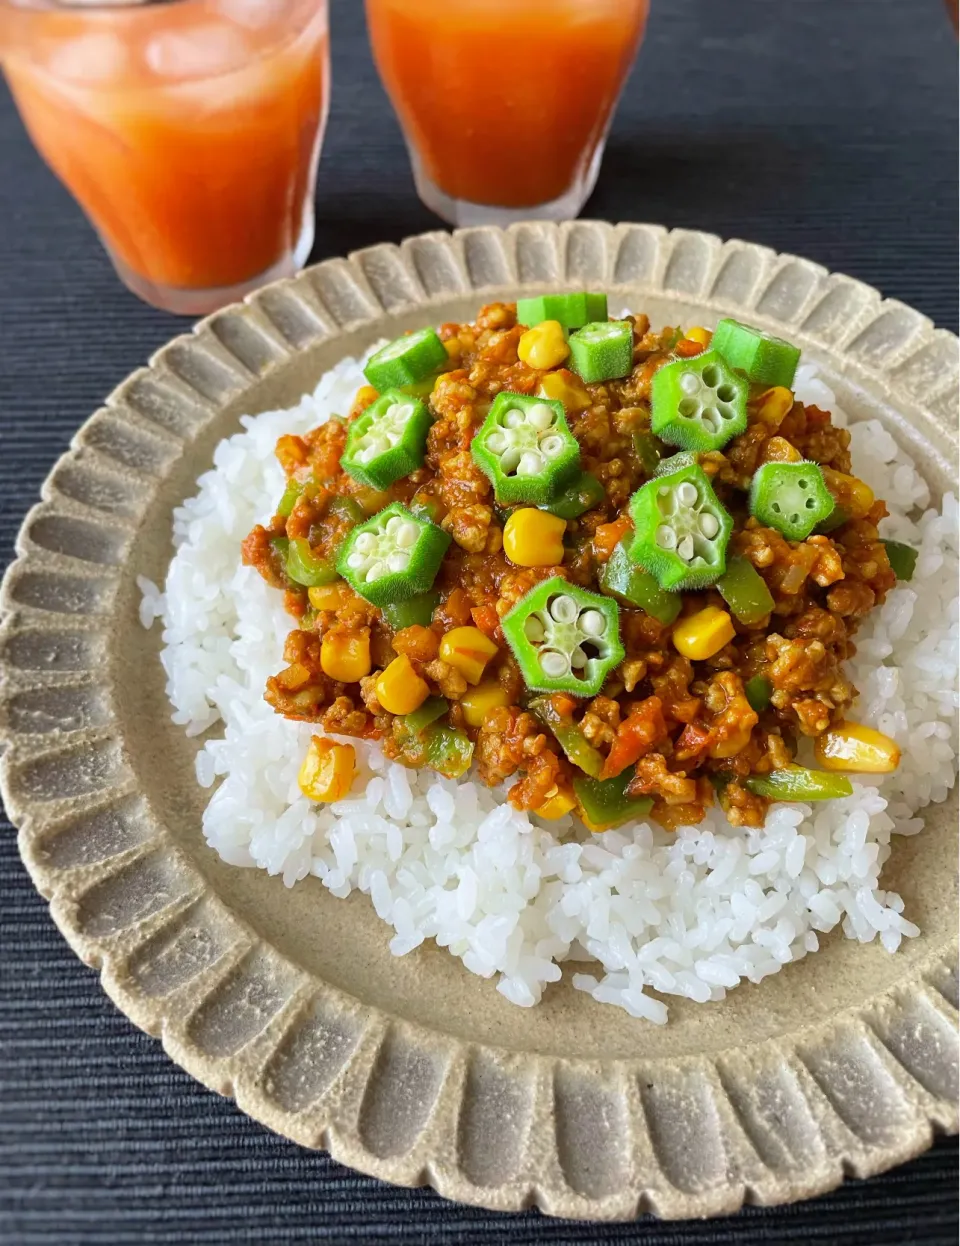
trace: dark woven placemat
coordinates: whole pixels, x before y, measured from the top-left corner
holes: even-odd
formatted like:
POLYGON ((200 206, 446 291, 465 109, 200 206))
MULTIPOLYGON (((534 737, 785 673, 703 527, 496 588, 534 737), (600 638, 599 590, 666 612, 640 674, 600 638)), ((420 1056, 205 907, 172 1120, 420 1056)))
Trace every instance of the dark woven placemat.
MULTIPOLYGON (((712 1243, 956 1243, 957 1147, 945 1139, 913 1164, 808 1203, 774 1210, 750 1208, 730 1220, 678 1225, 589 1226, 488 1213, 447 1203, 430 1191, 398 1191, 270 1135, 171 1064, 160 1047, 120 1016, 60 938, 19 863, 12 829, 0 826, 0 1241, 5 1245, 342 1242, 505 1243, 645 1242, 691 1246, 712 1243)), ((649 35, 614 126, 603 175, 586 215, 704 228, 794 252, 863 279, 955 329, 957 299, 956 42, 941 0, 726 0, 654 0, 649 35)), ((7 560, 19 521, 69 437, 115 383, 183 325, 122 292, 78 210, 34 155, 5 93, 0 87, 0 557, 7 560)), ((369 60, 360 0, 333 0, 334 97, 318 192, 318 259, 437 226, 413 193, 401 139, 369 60)))

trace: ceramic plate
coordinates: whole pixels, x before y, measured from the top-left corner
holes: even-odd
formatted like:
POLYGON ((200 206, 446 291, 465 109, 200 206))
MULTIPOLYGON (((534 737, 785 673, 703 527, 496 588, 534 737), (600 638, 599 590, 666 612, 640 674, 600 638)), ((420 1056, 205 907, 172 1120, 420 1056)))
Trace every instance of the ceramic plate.
POLYGON ((139 626, 137 573, 162 582, 171 553, 171 514, 243 414, 292 404, 343 356, 421 324, 470 318, 482 302, 559 288, 599 288, 659 323, 707 324, 732 313, 800 343, 854 418, 879 418, 916 458, 936 495, 956 483, 957 339, 861 283, 756 245, 646 225, 579 222, 429 234, 323 263, 203 322, 126 380, 79 432, 25 523, 3 591, 2 673, 3 791, 27 867, 67 940, 85 962, 98 968, 110 998, 194 1076, 279 1133, 395 1183, 430 1183, 448 1197, 503 1210, 537 1205, 550 1214, 597 1218, 704 1216, 805 1197, 909 1159, 957 1124, 955 804, 928 808, 924 833, 898 843, 884 876, 924 932, 896 954, 831 937, 819 953, 707 1007, 673 999, 669 1025, 656 1028, 559 985, 537 1009, 522 1011, 432 945, 397 960, 366 896, 337 901, 312 878, 288 892, 277 877, 226 866, 205 846, 200 827, 205 795, 192 777, 195 747, 170 721, 155 631, 139 626))

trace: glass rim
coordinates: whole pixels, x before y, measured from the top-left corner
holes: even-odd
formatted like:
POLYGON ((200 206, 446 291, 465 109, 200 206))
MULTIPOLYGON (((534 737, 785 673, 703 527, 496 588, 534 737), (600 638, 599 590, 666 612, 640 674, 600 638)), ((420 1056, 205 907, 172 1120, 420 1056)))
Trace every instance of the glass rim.
POLYGON ((25 13, 35 12, 102 11, 117 11, 186 4, 192 0, 0 0, 0 9, 6 8, 25 13))

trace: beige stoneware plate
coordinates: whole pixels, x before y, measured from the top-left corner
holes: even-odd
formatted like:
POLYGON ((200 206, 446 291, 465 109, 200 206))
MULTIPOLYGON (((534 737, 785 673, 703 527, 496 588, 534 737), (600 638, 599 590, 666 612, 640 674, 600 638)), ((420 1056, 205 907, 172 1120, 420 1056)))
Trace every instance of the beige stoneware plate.
POLYGON ((288 892, 278 878, 225 866, 203 842, 200 818, 205 796, 192 777, 195 747, 169 720, 156 630, 147 634, 137 621, 137 573, 162 581, 171 552, 171 514, 242 414, 291 404, 340 358, 411 327, 470 317, 483 301, 558 288, 599 288, 659 323, 712 324, 723 314, 736 314, 801 343, 852 416, 879 418, 916 458, 936 494, 956 483, 958 342, 914 311, 849 278, 758 246, 649 225, 579 222, 429 234, 329 261, 202 322, 125 381, 79 432, 25 522, 3 590, 2 675, 3 794, 28 868, 63 934, 119 1007, 194 1076, 276 1131, 364 1171, 404 1185, 428 1182, 448 1197, 503 1210, 536 1205, 552 1215, 598 1218, 703 1216, 806 1197, 911 1158, 957 1124, 956 803, 927 809, 924 833, 898 843, 885 875, 924 932, 897 954, 831 937, 820 953, 708 1007, 673 1000, 668 1026, 654 1027, 560 985, 538 1009, 519 1010, 435 946, 396 960, 367 897, 336 900, 312 877, 288 892))

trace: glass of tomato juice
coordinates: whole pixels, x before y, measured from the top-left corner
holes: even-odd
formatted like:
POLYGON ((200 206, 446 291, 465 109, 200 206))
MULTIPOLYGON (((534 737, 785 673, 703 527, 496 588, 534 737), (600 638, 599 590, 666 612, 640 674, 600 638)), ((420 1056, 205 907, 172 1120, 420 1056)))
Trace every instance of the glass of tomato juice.
POLYGON ((507 224, 516 219, 566 219, 576 216, 596 184, 609 122, 645 29, 649 0, 465 0, 438 5, 435 0, 366 0, 366 13, 375 61, 405 134, 420 199, 445 220, 458 225, 507 224))
POLYGON ((23 120, 38 150, 85 210, 125 285, 147 302, 176 313, 201 316, 303 266, 313 243, 313 191, 329 96, 327 0, 169 0, 165 3, 88 3, 77 0, 0 0, 0 44, 6 76, 23 120))

